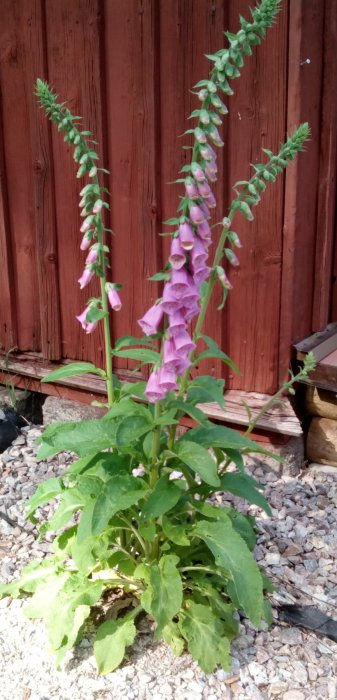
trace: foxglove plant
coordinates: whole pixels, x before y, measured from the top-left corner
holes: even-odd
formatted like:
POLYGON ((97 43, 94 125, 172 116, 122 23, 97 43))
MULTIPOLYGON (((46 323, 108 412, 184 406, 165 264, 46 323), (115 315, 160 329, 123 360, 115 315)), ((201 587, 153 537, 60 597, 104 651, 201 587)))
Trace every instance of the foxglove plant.
MULTIPOLYGON (((232 95, 229 80, 238 77, 245 58, 273 23, 281 0, 262 0, 252 12, 252 23, 240 18, 241 27, 237 34, 226 34, 230 46, 207 57, 214 63, 209 77, 196 85, 201 105, 190 117, 197 120, 191 163, 182 169, 184 190, 177 216, 165 223, 173 227, 169 260, 164 270, 153 277, 164 282, 162 297, 139 320, 144 338, 123 337, 111 348, 108 309, 120 310, 119 286, 107 280, 107 253, 103 213, 108 207, 99 177, 105 170, 97 166, 98 157, 92 146, 91 133, 78 128, 79 122, 42 81, 37 82, 37 93, 44 109, 74 147, 74 158, 79 164, 78 177, 87 176, 90 182, 81 190, 82 238, 80 249, 87 252, 84 270, 79 280, 82 289, 98 274, 102 296, 90 300, 77 318, 85 332, 92 333, 101 319, 104 323, 106 371, 87 362, 67 365, 50 374, 45 381, 56 381, 70 375, 95 371, 107 381, 107 411, 102 419, 51 425, 44 431, 38 456, 41 460, 67 449, 79 456, 63 476, 43 482, 28 502, 27 517, 38 523, 40 507, 57 497, 59 505, 50 520, 40 523, 40 534, 55 532, 54 555, 42 562, 31 562, 18 580, 0 587, 1 595, 33 594, 26 612, 29 617, 44 617, 58 666, 68 650, 83 637, 91 609, 103 595, 113 601, 123 593, 126 605, 99 625, 93 646, 100 673, 108 673, 119 665, 137 633, 135 619, 144 611, 156 621, 155 639, 164 639, 178 655, 187 649, 207 673, 219 665, 228 670, 230 663, 230 640, 238 634, 237 610, 243 611, 257 627, 262 619, 271 622, 271 607, 265 595, 272 587, 252 556, 256 540, 255 520, 227 506, 214 505, 213 494, 225 491, 244 498, 272 515, 259 483, 244 470, 244 456, 251 453, 270 454, 248 437, 260 416, 252 417, 246 435, 210 421, 199 406, 211 400, 224 407, 223 380, 212 377, 190 378, 190 368, 204 358, 217 357, 235 369, 235 365, 211 338, 201 335, 205 316, 216 282, 223 288, 223 307, 231 285, 221 261, 238 266, 239 235, 231 229, 237 212, 252 221, 252 210, 266 188, 302 149, 309 132, 306 124, 300 126, 275 155, 267 150, 268 162, 255 165, 251 179, 235 183, 235 196, 227 216, 222 221, 222 231, 211 265, 209 251, 212 240, 209 218, 216 202, 211 188, 217 177, 216 147, 224 145, 218 130, 227 108, 218 94, 232 95), (112 357, 130 358, 152 367, 148 381, 121 384, 112 373, 112 357), (175 430, 184 414, 192 418, 197 426, 178 438, 175 430), (208 348, 198 351, 200 337, 208 348), (197 317, 192 337, 189 324, 197 317)), ((285 391, 293 392, 294 381, 306 377, 314 363, 310 354, 300 374, 291 376, 267 405, 266 409, 285 391)))

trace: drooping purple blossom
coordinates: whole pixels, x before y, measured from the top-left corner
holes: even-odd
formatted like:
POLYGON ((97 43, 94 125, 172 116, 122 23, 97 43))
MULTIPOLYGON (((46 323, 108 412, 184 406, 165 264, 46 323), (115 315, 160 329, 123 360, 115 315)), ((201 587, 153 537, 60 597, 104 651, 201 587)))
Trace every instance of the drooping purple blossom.
POLYGON ((186 269, 187 268, 183 268, 178 270, 173 269, 171 275, 171 289, 178 300, 181 296, 181 295, 188 291, 190 283, 190 276, 186 269))
POLYGON ((189 215, 191 220, 193 224, 199 224, 203 222, 207 217, 204 211, 203 210, 203 205, 195 205, 193 204, 190 208, 189 215))
POLYGON ((192 174, 195 179, 199 182, 202 182, 206 180, 205 175, 203 170, 201 166, 195 162, 192 162, 191 167, 192 174))
POLYGON ((89 236, 87 231, 83 237, 80 245, 80 249, 83 251, 87 250, 90 246, 92 241, 90 234, 89 236))
POLYGON ((180 358, 176 364, 176 371, 178 376, 182 376, 185 372, 191 365, 192 364, 188 357, 183 357, 185 358, 180 358))
POLYGON ((210 193, 207 199, 207 204, 209 208, 215 208, 216 206, 216 200, 214 196, 213 192, 210 192, 210 193))
POLYGON ((182 246, 179 238, 173 238, 171 243, 171 247, 169 260, 173 269, 179 270, 183 267, 186 261, 186 257, 185 252, 182 246))
POLYGON ((179 238, 181 246, 183 249, 188 251, 192 249, 194 244, 194 240, 195 236, 194 235, 193 230, 189 223, 185 222, 179 226, 179 238))
POLYGON ((198 286, 204 281, 208 279, 210 274, 210 267, 206 266, 207 265, 203 265, 194 270, 193 276, 193 280, 194 280, 196 285, 198 286))
POLYGON ((208 254, 206 250, 202 240, 196 236, 194 246, 191 252, 191 258, 192 264, 196 267, 205 262, 208 258, 208 254))
POLYGON ((89 252, 86 259, 86 264, 90 264, 96 263, 96 262, 98 258, 98 251, 94 248, 92 248, 89 252))
POLYGON ((196 184, 193 180, 192 178, 186 178, 185 183, 185 188, 186 196, 190 199, 196 199, 200 196, 199 195, 198 189, 196 184))
POLYGON ((175 371, 175 366, 178 358, 177 355, 174 340, 173 338, 169 338, 163 342, 163 366, 170 371, 175 371))
POLYGON ((162 390, 166 392, 175 390, 178 388, 176 378, 176 371, 168 369, 167 367, 163 366, 159 372, 159 385, 162 390))
POLYGON ((83 312, 80 315, 76 316, 77 320, 81 323, 82 329, 86 331, 87 335, 93 332, 97 326, 97 322, 88 322, 86 319, 87 315, 90 310, 90 306, 87 306, 83 312))
POLYGON ((212 194, 213 194, 209 185, 207 182, 203 182, 205 183, 199 183, 198 186, 199 193, 200 197, 205 198, 207 199, 207 203, 209 207, 209 201, 208 201, 212 194))
POLYGON ((164 312, 163 308, 161 304, 156 304, 151 307, 141 319, 137 321, 146 336, 154 334, 157 332, 162 320, 164 312))
POLYGON ((166 283, 164 286, 162 301, 161 305, 163 310, 166 314, 172 314, 179 309, 181 305, 177 299, 176 296, 172 290, 170 283, 166 283))
POLYGON ((147 398, 150 403, 155 403, 164 398, 166 392, 159 384, 160 375, 158 370, 154 370, 150 375, 146 387, 145 392, 144 392, 147 398))
POLYGON ((89 284, 94 275, 94 271, 89 268, 90 267, 86 267, 78 281, 80 285, 80 289, 82 289, 89 284))
POLYGON ((183 314, 181 311, 177 311, 169 316, 169 325, 168 329, 170 336, 174 338, 176 334, 183 330, 185 330, 186 326, 186 322, 183 314))
POLYGON ((118 311, 122 308, 122 303, 119 295, 116 289, 110 286, 108 290, 108 298, 110 305, 113 310, 118 311))
POLYGON ((207 221, 205 220, 198 225, 197 230, 199 237, 204 241, 208 239, 211 239, 211 230, 209 225, 207 221))
POLYGON ((176 354, 180 359, 188 356, 196 347, 195 343, 192 340, 188 332, 186 331, 181 331, 176 335, 174 339, 174 343, 176 354))

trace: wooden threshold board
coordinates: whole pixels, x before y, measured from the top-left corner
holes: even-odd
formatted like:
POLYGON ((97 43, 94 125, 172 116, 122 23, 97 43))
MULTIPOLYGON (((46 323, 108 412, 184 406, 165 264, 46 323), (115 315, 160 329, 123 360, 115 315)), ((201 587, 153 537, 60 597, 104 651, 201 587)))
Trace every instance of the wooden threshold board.
MULTIPOLYGON (((90 374, 67 378, 57 383, 41 384, 40 380, 50 372, 58 367, 69 363, 52 363, 33 353, 25 353, 8 358, 0 355, 0 383, 7 384, 11 383, 17 387, 52 395, 89 404, 94 400, 103 401, 106 394, 105 383, 100 377, 90 374)), ((248 415, 243 402, 249 406, 253 417, 257 415, 270 396, 258 393, 250 393, 232 390, 227 390, 225 394, 225 410, 221 409, 216 403, 207 403, 198 406, 211 419, 231 425, 232 424, 242 429, 248 425, 248 415)), ((273 406, 258 422, 256 428, 263 433, 271 433, 291 437, 298 437, 302 435, 302 430, 300 422, 296 415, 288 398, 282 398, 279 404, 273 406)), ((141 378, 139 374, 125 370, 115 372, 121 381, 130 381, 141 378)))
MULTIPOLYGON (((327 339, 323 340, 323 344, 318 344, 315 349, 312 344, 309 351, 313 352, 316 358, 317 362, 316 368, 303 383, 318 387, 320 389, 327 389, 337 393, 337 332, 336 328, 337 324, 329 324, 335 328, 334 333, 327 339), (326 351, 328 347, 330 348, 328 353, 321 356, 326 351), (324 352, 321 347, 325 348, 324 352)), ((297 359, 301 361, 305 358, 306 352, 297 350, 297 359)), ((303 343, 298 343, 294 348, 303 347, 303 343)), ((312 336, 307 341, 314 337, 312 336)))

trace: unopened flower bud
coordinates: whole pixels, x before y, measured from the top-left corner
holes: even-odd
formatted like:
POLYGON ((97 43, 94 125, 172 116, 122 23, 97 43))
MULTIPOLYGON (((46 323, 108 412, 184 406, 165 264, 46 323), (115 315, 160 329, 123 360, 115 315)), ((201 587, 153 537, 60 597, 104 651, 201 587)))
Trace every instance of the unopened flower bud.
POLYGON ((233 267, 238 267, 240 264, 238 259, 236 255, 231 249, 227 248, 225 250, 225 254, 227 258, 231 265, 235 266, 233 267))
POLYGON ((211 115, 211 119, 212 123, 218 126, 220 126, 222 125, 222 121, 220 117, 216 113, 212 113, 211 115))
POLYGON ((197 186, 193 179, 189 177, 185 179, 185 186, 186 196, 190 199, 195 199, 199 197, 199 194, 197 186))
POLYGON ((202 182, 206 180, 205 174, 203 170, 199 164, 195 162, 192 162, 191 166, 191 170, 194 177, 198 182, 202 182))
POLYGON ((211 124, 208 128, 208 134, 211 139, 218 147, 223 147, 224 143, 221 138, 219 133, 218 130, 214 124, 211 124))
POLYGON ((196 127, 194 130, 195 139, 200 143, 202 144, 207 142, 207 138, 205 133, 200 127, 196 127))
POLYGON ((205 89, 203 89, 199 91, 198 95, 198 99, 202 102, 203 102, 207 99, 208 95, 208 91, 205 89))
POLYGON ((216 266, 216 272, 219 280, 221 284, 224 288, 229 290, 233 288, 233 287, 228 278, 226 274, 224 269, 220 266, 216 266))
POLYGON ((224 217, 222 221, 222 223, 224 227, 225 228, 229 229, 231 225, 231 222, 229 218, 228 217, 224 217))
POLYGON ((200 112, 200 120, 202 124, 207 125, 210 123, 210 116, 207 110, 203 109, 200 112))
POLYGON ((207 87, 208 91, 212 94, 215 94, 217 92, 217 88, 216 84, 212 81, 208 81, 207 83, 207 87))
POLYGON ((242 248, 242 245, 240 240, 239 237, 236 232, 232 231, 231 230, 228 234, 229 239, 232 245, 233 245, 238 248, 242 248))
POLYGON ((228 109, 227 108, 219 97, 218 95, 212 94, 211 96, 211 100, 212 104, 220 113, 224 115, 228 113, 228 109))
POLYGON ((80 245, 80 249, 83 251, 87 250, 90 247, 91 243, 92 240, 90 235, 88 235, 88 232, 86 232, 83 237, 80 245))
POLYGON ((116 289, 115 289, 111 287, 110 288, 108 292, 108 298, 110 305, 113 310, 118 311, 122 308, 122 303, 119 295, 116 289))
POLYGON ((95 214, 99 213, 102 209, 103 205, 103 203, 101 199, 97 199, 93 207, 93 213, 95 214))
POLYGON ((86 264, 91 264, 96 263, 96 262, 98 258, 98 251, 94 248, 92 248, 89 252, 86 259, 86 264))

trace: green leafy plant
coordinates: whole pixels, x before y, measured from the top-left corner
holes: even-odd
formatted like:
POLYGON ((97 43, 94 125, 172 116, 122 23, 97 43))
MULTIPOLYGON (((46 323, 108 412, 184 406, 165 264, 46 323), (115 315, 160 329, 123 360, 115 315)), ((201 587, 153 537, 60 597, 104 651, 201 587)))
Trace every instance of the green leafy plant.
MULTIPOLYGON (((241 244, 232 224, 239 213, 249 220, 269 182, 273 182, 302 149, 310 131, 305 123, 298 128, 275 155, 268 150, 266 162, 254 165, 251 178, 234 184, 235 196, 227 216, 222 221, 222 232, 211 266, 206 265, 211 244, 210 209, 216 204, 210 185, 217 177, 216 154, 209 142, 219 147, 223 144, 217 128, 227 110, 219 95, 232 95, 230 81, 239 76, 245 59, 273 23, 280 0, 262 0, 252 12, 252 22, 241 19, 238 34, 226 33, 228 47, 208 56, 213 65, 210 75, 195 86, 201 106, 190 115, 197 123, 193 130, 192 162, 182 168, 184 190, 176 216, 165 223, 171 228, 172 243, 169 261, 165 269, 151 279, 164 281, 162 298, 139 321, 144 338, 123 337, 111 348, 108 313, 108 302, 117 312, 121 306, 117 284, 107 281, 108 259, 107 230, 103 214, 108 207, 102 174, 91 133, 80 129, 78 120, 41 79, 37 83, 37 94, 44 109, 74 149, 74 159, 79 165, 77 176, 90 179, 81 192, 82 250, 90 249, 79 285, 86 287, 95 273, 100 278, 101 296, 90 300, 78 318, 86 332, 93 332, 100 321, 104 323, 106 370, 81 362, 59 368, 43 381, 56 381, 72 374, 94 372, 105 378, 107 386, 106 414, 100 419, 48 426, 42 435, 38 458, 43 460, 65 449, 78 455, 64 476, 43 482, 28 502, 27 515, 34 523, 39 521, 39 507, 58 498, 57 508, 50 520, 40 523, 40 533, 55 532, 54 555, 42 562, 32 562, 23 570, 21 578, 0 588, 2 595, 32 594, 26 615, 44 619, 58 664, 84 633, 91 609, 104 596, 117 611, 99 626, 93 646, 100 673, 115 670, 137 634, 136 619, 145 611, 155 622, 155 639, 164 639, 177 655, 188 649, 206 673, 219 665, 228 670, 230 662, 230 640, 238 634, 237 610, 241 610, 257 628, 262 619, 270 621, 271 611, 265 595, 272 587, 252 556, 256 540, 255 520, 229 507, 220 507, 212 496, 227 491, 271 513, 261 485, 244 470, 244 457, 252 453, 270 454, 248 437, 256 422, 253 416, 246 435, 210 421, 200 407, 208 401, 224 406, 224 380, 200 375, 191 379, 191 368, 205 358, 216 357, 236 371, 234 363, 214 341, 201 332, 214 285, 220 284, 223 290, 223 306, 231 286, 221 262, 240 264, 235 251, 241 244), (121 384, 112 372, 113 357, 132 359, 151 368, 149 381, 121 384), (194 420, 197 426, 178 437, 176 428, 185 414, 194 420), (193 337, 189 332, 189 322, 196 317, 193 337), (119 606, 122 593, 126 604, 119 606)), ((271 402, 309 372, 314 363, 310 355, 299 376, 292 375, 271 402)))

